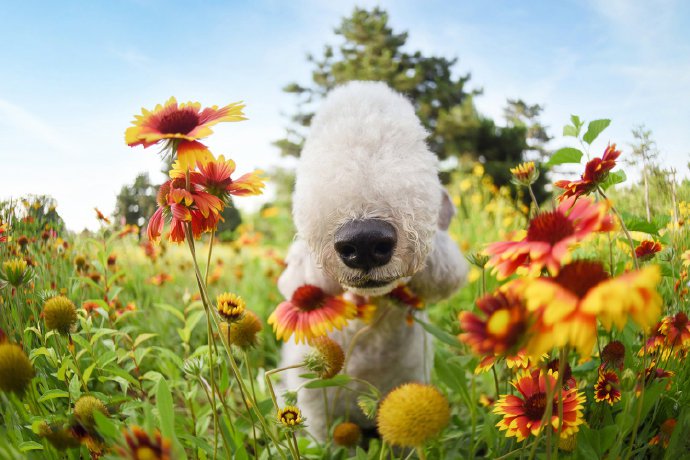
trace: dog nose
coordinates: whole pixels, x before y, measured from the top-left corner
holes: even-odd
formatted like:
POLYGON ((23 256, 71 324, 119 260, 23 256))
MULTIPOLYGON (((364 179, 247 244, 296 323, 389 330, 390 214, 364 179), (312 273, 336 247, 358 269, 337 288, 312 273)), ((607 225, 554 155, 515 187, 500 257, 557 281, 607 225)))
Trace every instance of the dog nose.
POLYGON ((389 262, 394 251, 397 240, 396 229, 389 223, 379 219, 362 219, 348 222, 339 228, 335 233, 334 246, 340 258, 348 267, 368 270, 372 268, 384 265, 389 262))

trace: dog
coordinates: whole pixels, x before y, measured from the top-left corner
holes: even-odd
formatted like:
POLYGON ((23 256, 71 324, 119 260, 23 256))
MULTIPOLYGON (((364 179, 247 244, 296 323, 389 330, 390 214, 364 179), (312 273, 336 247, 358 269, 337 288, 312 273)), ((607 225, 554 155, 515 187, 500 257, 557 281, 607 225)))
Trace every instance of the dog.
MULTIPOLYGON (((426 146, 427 132, 418 118, 410 101, 381 82, 352 81, 337 88, 328 94, 314 118, 298 164, 293 202, 293 218, 298 233, 286 256, 287 266, 278 281, 279 292, 288 299, 301 285, 312 284, 332 295, 346 294, 364 297, 377 305, 375 316, 368 329, 359 334, 343 373, 372 384, 382 395, 408 381, 429 382, 433 359, 431 338, 418 323, 409 321, 409 311, 385 295, 402 284, 427 304, 449 297, 461 286, 467 273, 467 263, 446 230, 456 210, 438 178, 438 159, 426 146)), ((306 419, 309 431, 318 439, 325 439, 327 422, 322 391, 302 389, 298 394, 298 405, 306 419)), ((330 420, 347 417, 365 430, 376 424, 361 411, 350 391, 339 392, 331 387, 328 392, 330 420)), ((308 345, 288 342, 282 348, 281 366, 298 364, 310 349, 308 345)), ((368 325, 355 319, 341 330, 328 334, 346 351, 355 334, 368 325)), ((303 381, 299 376, 304 370, 294 369, 285 372, 282 387, 295 390, 303 381)), ((353 381, 347 387, 363 392, 367 386, 353 381)), ((416 317, 426 321, 426 313, 422 311, 416 317)))

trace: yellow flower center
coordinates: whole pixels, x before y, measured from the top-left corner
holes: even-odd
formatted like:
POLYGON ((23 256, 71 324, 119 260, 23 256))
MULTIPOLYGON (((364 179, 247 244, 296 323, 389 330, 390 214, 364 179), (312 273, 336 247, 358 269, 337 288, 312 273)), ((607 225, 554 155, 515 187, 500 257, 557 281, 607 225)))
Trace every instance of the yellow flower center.
POLYGON ((135 458, 138 460, 155 460, 159 458, 153 449, 147 446, 143 447, 139 447, 136 451, 136 455, 135 458))
POLYGON ((507 310, 503 309, 495 312, 492 315, 489 319, 487 325, 487 329, 490 334, 501 337, 506 335, 509 331, 510 319, 510 314, 507 310))

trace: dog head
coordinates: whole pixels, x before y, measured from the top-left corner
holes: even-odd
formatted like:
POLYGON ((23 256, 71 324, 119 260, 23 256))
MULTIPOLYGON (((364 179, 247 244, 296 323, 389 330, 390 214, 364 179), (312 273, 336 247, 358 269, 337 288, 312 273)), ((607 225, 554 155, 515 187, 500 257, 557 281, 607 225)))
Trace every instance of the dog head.
POLYGON ((312 121, 311 130, 302 152, 298 169, 293 204, 293 215, 299 237, 305 241, 320 267, 346 289, 365 295, 381 295, 393 289, 401 279, 409 278, 423 268, 439 223, 445 219, 442 205, 444 193, 438 178, 437 157, 426 148, 426 133, 409 101, 380 82, 352 82, 331 91, 312 121))

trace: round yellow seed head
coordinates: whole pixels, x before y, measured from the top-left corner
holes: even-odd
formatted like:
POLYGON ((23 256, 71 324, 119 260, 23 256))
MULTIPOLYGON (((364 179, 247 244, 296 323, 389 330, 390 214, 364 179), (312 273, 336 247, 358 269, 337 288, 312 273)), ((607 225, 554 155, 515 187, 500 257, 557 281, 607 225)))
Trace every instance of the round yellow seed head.
POLYGON ((263 328, 261 321, 255 313, 247 309, 242 318, 235 322, 231 323, 221 323, 221 331, 226 336, 229 343, 245 350, 256 346, 258 339, 258 334, 263 328))
POLYGON ((349 422, 344 422, 337 425, 334 429, 333 438, 336 445, 347 447, 353 447, 358 443, 361 437, 361 429, 357 424, 349 422))
POLYGON ((239 320, 244 314, 246 305, 243 299, 235 294, 225 292, 227 293, 220 294, 217 298, 217 306, 218 312, 227 322, 234 322, 239 320))
POLYGON ((6 342, 0 343, 0 390, 7 392, 14 392, 18 394, 22 394, 29 384, 34 375, 34 370, 30 361, 20 346, 6 342))
POLYGON ((315 338, 310 342, 313 349, 305 358, 305 366, 310 370, 317 373, 321 379, 329 379, 333 377, 341 371, 344 363, 344 354, 340 345, 330 338, 326 336, 320 336, 315 338))
POLYGON ((61 334, 65 334, 69 333, 72 327, 77 322, 77 312, 74 303, 66 297, 62 296, 58 296, 50 299, 45 302, 42 314, 44 318, 47 330, 56 330, 61 334))
POLYGON ((447 399, 434 386, 415 383, 407 383, 393 390, 385 397, 378 410, 377 417, 377 424, 379 432, 384 440, 391 445, 406 447, 418 447, 438 434, 449 423, 450 411, 447 399))
POLYGON ((103 403, 98 399, 92 396, 83 396, 75 403, 74 412, 75 417, 85 428, 91 428, 95 426, 94 412, 98 411, 105 415, 109 415, 107 409, 103 403))

